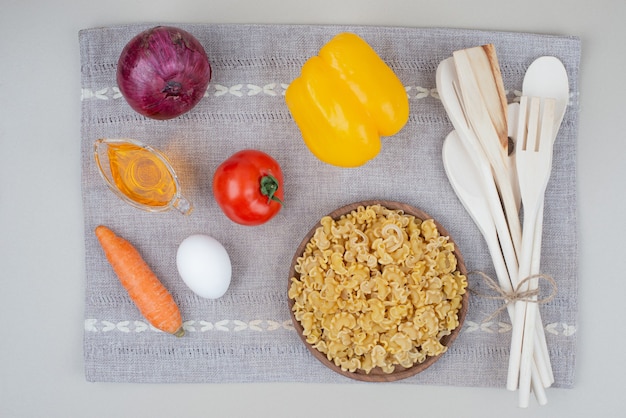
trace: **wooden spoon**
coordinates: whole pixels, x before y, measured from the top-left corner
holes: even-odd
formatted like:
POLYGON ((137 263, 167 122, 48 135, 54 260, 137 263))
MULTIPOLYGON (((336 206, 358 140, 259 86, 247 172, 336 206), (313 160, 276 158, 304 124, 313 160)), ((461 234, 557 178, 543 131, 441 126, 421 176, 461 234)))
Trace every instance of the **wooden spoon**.
POLYGON ((508 133, 507 116, 508 112, 502 79, 493 45, 483 46, 461 50, 453 52, 453 58, 459 83, 460 96, 464 113, 469 124, 477 137, 492 168, 494 177, 500 193, 514 247, 519 254, 521 242, 521 229, 517 199, 511 184, 508 163, 508 133))
POLYGON ((476 114, 477 120, 482 120, 488 116, 496 132, 503 150, 508 154, 507 102, 502 77, 495 50, 492 44, 455 51, 453 55, 459 78, 461 90, 465 91, 464 100, 470 112, 486 110, 484 114, 480 115, 476 114))

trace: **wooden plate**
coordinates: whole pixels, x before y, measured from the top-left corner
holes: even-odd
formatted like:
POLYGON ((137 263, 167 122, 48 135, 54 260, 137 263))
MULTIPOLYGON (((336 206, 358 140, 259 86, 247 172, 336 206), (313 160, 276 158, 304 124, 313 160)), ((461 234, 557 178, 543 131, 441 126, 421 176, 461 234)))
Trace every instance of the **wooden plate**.
MULTIPOLYGON (((426 369, 438 360, 444 353, 437 356, 429 356, 424 362, 416 364, 408 369, 397 365, 393 373, 385 373, 378 367, 371 370, 369 374, 359 369, 354 372, 345 371, 327 359, 326 355, 308 343, 303 335, 303 327, 295 317, 293 310, 294 300, 288 298, 289 310, 293 324, 299 336, 314 357, 330 369, 344 376, 357 380, 371 382, 388 382, 400 380, 414 375, 426 369)), ((454 243, 454 253, 457 259, 457 269, 464 275, 468 274, 460 251, 446 230, 432 217, 419 209, 400 202, 377 200, 370 200, 353 203, 339 208, 328 215, 337 221, 343 215, 351 212, 361 206, 368 206, 379 204, 389 209, 400 209, 406 214, 414 216, 422 220, 433 219, 441 236, 449 236, 449 242, 454 243)), ((456 338, 462 327, 467 311, 469 293, 466 289, 458 315, 459 325, 448 336, 444 336, 440 341, 444 346, 449 347, 456 338)), ((307 244, 320 225, 319 221, 304 238, 296 251, 291 263, 287 289, 291 286, 291 278, 300 276, 295 270, 297 258, 301 256, 307 244)))

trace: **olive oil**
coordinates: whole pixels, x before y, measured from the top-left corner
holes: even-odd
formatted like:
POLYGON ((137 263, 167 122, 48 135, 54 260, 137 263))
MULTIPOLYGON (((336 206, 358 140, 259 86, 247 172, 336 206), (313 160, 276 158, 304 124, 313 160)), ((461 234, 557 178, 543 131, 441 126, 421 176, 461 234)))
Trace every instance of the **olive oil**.
POLYGON ((131 200, 150 207, 160 207, 167 206, 172 200, 176 194, 176 182, 166 164, 156 155, 143 147, 130 143, 121 143, 117 144, 109 144, 108 155, 112 179, 116 187, 131 200))

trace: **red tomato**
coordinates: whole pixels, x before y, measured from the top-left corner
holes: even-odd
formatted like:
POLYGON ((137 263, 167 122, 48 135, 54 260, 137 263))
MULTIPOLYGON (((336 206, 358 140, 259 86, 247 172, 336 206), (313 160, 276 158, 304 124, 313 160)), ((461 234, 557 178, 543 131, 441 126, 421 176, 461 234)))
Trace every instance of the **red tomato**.
POLYGON ((213 180, 213 194, 218 204, 227 217, 237 223, 249 226, 259 225, 266 222, 276 215, 282 207, 283 193, 283 175, 279 164, 268 154, 255 150, 243 150, 236 153, 222 163, 216 170, 213 180))

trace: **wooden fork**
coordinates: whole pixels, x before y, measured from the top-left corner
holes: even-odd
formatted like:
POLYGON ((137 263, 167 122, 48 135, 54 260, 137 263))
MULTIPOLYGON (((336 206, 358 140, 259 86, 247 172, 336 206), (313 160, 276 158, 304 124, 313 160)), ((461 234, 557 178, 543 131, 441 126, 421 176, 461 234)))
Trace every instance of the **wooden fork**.
MULTIPOLYGON (((553 146, 553 132, 555 105, 555 99, 522 96, 520 103, 520 110, 516 154, 516 163, 524 216, 522 232, 522 242, 519 261, 518 281, 540 272, 533 270, 532 258, 535 235, 536 224, 543 219, 543 203, 546 189, 551 173, 553 146)), ((529 402, 530 384, 536 319, 538 314, 538 308, 536 302, 517 301, 515 305, 515 318, 513 329, 507 386, 510 387, 519 385, 519 407, 527 407, 529 402)), ((538 279, 534 278, 521 285, 521 291, 535 291, 538 287, 538 279)))

